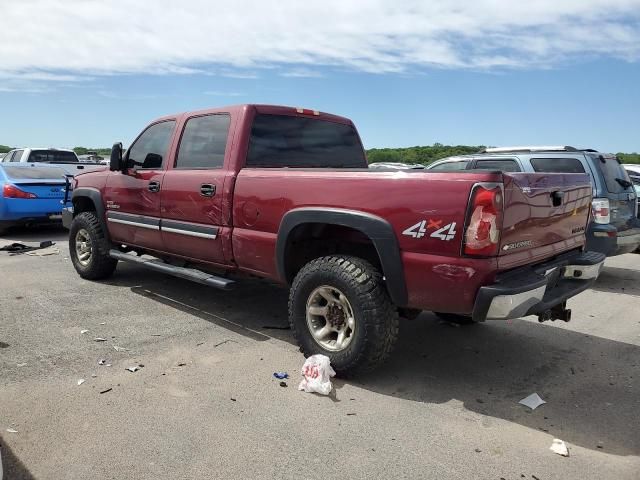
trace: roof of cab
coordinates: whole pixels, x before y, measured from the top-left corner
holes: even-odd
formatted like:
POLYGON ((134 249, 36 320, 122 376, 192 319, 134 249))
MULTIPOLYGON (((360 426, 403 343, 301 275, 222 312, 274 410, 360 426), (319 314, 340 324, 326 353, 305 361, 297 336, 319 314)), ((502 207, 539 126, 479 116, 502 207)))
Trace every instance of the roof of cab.
POLYGON ((277 115, 284 115, 305 117, 322 119, 345 124, 353 124, 353 122, 348 118, 303 107, 297 107, 261 104, 240 104, 227 106, 210 108, 201 110, 182 112, 157 118, 151 123, 155 123, 160 121, 176 119, 184 115, 193 116, 197 116, 218 113, 234 113, 238 114, 254 108, 257 113, 277 115))

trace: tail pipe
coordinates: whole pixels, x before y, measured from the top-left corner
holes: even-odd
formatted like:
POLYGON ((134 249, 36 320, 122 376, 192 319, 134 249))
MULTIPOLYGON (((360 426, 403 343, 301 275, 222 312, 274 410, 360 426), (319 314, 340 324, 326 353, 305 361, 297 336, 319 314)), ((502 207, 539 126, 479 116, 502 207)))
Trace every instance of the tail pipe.
POLYGON ((564 302, 538 314, 538 321, 542 322, 550 320, 553 321, 557 320, 561 320, 568 323, 571 319, 571 309, 566 309, 566 302, 564 302))

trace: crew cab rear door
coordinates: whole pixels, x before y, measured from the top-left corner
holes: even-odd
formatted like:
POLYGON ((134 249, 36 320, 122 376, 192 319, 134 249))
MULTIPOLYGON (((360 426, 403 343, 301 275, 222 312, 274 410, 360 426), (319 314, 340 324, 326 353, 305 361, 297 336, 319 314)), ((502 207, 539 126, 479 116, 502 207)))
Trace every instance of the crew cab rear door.
POLYGON ((230 235, 230 192, 225 202, 224 182, 227 172, 225 168, 226 152, 231 142, 227 141, 231 125, 231 116, 227 111, 188 117, 181 124, 180 138, 175 157, 164 178, 161 197, 162 209, 161 231, 164 245, 167 252, 199 261, 217 264, 224 264, 223 239, 230 235))

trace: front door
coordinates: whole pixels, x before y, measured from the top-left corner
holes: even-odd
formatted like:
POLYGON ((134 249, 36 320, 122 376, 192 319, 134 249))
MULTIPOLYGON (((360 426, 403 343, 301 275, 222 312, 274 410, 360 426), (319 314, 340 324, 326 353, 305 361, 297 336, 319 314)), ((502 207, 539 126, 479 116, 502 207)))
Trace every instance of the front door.
POLYGON ((163 251, 163 245, 160 233, 160 198, 168 153, 176 121, 170 120, 151 125, 136 139, 125 155, 125 159, 133 166, 124 173, 113 172, 108 176, 104 197, 108 229, 112 240, 153 250, 163 251))
POLYGON ((230 123, 230 115, 226 113, 207 114, 186 119, 174 162, 165 175, 161 197, 162 209, 162 236, 166 252, 211 263, 224 265, 222 241, 224 225, 229 225, 224 219, 231 207, 224 202, 225 159, 230 123))

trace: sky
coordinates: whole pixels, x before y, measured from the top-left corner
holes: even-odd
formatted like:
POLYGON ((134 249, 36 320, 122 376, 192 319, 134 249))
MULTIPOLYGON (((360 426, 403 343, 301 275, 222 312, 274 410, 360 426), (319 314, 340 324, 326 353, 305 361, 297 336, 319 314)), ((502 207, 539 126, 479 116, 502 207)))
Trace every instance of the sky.
POLYGON ((532 0, 525 2, 498 0, 395 0, 277 0, 180 0, 109 0, 0 0, 0 144, 15 146, 103 147, 122 140, 127 146, 153 118, 172 113, 240 103, 265 103, 305 107, 347 116, 356 123, 366 148, 428 145, 433 143, 502 146, 508 145, 563 144, 615 152, 640 152, 640 0, 532 0))

